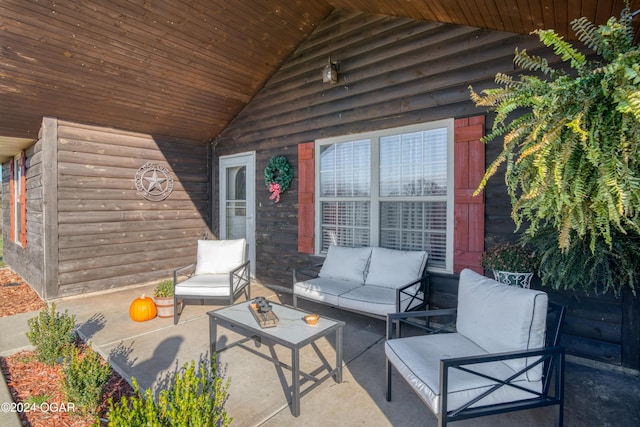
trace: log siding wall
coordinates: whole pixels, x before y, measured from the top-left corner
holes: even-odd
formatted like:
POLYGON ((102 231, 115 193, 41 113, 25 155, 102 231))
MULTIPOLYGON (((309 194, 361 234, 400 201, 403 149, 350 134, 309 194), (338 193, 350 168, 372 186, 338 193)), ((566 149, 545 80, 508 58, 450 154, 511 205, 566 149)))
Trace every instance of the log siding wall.
POLYGON ((43 196, 42 183, 42 142, 39 140, 25 151, 26 157, 26 234, 27 244, 24 248, 18 243, 11 241, 10 235, 10 198, 14 196, 10 192, 10 165, 8 161, 2 165, 3 188, 3 256, 4 261, 26 281, 41 296, 45 295, 43 276, 44 261, 42 244, 43 240, 43 221, 42 200, 43 196))
POLYGON ((210 173, 207 144, 171 139, 59 121, 58 127, 57 155, 58 205, 58 280, 59 296, 142 283, 171 276, 172 269, 195 261, 196 240, 209 232, 210 213, 209 194, 210 173), (173 191, 165 200, 157 202, 148 201, 137 193, 134 177, 139 167, 150 161, 165 165, 171 170, 174 182, 173 191))
MULTIPOLYGON (((449 118, 462 118, 483 113, 470 102, 468 87, 471 83, 476 91, 495 86, 495 73, 512 71, 514 48, 527 49, 531 53, 550 57, 534 37, 435 23, 340 11, 332 14, 297 50, 247 106, 215 141, 215 163, 220 156, 253 150, 257 151, 256 194, 257 263, 255 273, 265 283, 291 288, 291 269, 317 261, 316 257, 298 252, 297 230, 298 204, 298 176, 277 205, 271 202, 262 177, 265 165, 272 155, 285 155, 297 172, 297 144, 318 139, 449 118), (329 56, 340 63, 339 83, 333 86, 322 84, 321 72, 329 56)), ((621 301, 608 297, 589 297, 553 291, 551 297, 569 305, 569 314, 563 339, 569 353, 615 364, 640 368, 622 360, 622 335, 633 335, 633 330, 624 332, 621 301)), ((498 175, 490 180, 485 192, 485 238, 515 239, 513 222, 510 216, 510 203, 502 177, 498 175)), ((433 275, 433 306, 452 307, 457 303, 457 275, 433 275)), ((487 145, 485 160, 488 166, 501 150, 501 143, 487 145)), ((489 114, 485 125, 487 132, 492 128, 493 117, 489 114)), ((634 326, 637 337, 638 321, 634 326)))

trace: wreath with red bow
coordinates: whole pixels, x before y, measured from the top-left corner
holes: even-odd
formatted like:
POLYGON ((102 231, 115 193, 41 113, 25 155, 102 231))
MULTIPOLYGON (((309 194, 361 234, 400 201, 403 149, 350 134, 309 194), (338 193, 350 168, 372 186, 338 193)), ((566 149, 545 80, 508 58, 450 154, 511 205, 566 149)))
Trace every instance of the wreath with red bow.
POLYGON ((270 200, 274 200, 275 203, 278 203, 280 199, 280 194, 286 191, 289 187, 293 179, 293 170, 285 156, 280 155, 272 157, 267 164, 264 171, 265 184, 271 193, 270 200))

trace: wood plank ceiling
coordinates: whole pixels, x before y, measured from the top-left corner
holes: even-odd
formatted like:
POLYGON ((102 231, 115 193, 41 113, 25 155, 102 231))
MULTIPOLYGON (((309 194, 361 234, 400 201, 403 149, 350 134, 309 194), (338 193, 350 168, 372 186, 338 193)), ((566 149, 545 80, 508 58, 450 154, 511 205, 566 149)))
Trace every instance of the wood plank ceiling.
MULTIPOLYGON (((233 0, 113 0, 109 1, 69 0, 1 0, 0 8, 0 155, 11 155, 17 147, 35 139, 43 116, 51 116, 74 121, 207 142, 213 139, 242 109, 288 57, 334 9, 397 16, 527 34, 535 28, 553 28, 571 38, 568 22, 583 15, 599 24, 618 14, 625 4, 622 0, 541 0, 233 0)), ((640 0, 632 0, 632 10, 640 8, 640 0)))

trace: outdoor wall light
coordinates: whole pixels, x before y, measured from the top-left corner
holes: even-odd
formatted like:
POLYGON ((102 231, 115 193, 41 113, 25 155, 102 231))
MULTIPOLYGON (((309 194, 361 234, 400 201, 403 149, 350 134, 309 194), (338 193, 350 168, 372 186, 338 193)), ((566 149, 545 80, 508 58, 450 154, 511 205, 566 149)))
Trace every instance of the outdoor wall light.
POLYGON ((336 61, 332 61, 330 56, 327 63, 323 69, 323 83, 334 84, 338 83, 338 75, 339 63, 336 61))

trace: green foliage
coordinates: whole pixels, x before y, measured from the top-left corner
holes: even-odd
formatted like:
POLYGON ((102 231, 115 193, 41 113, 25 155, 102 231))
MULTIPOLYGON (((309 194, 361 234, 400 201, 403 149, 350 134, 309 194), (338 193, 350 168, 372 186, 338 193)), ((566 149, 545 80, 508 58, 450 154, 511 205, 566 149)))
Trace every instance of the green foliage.
POLYGON ((564 70, 551 68, 544 58, 528 55, 526 50, 516 51, 514 63, 526 70, 539 72, 538 76, 522 75, 517 79, 499 73, 495 80, 502 87, 484 90, 480 95, 471 89, 471 99, 479 106, 485 106, 496 112, 496 119, 491 133, 484 138, 484 143, 504 137, 504 149, 486 172, 477 192, 482 189, 501 164, 506 163, 505 178, 512 205, 512 216, 518 227, 528 223, 526 233, 532 237, 539 228, 549 225, 557 231, 557 244, 564 252, 572 246, 572 239, 578 239, 580 245, 586 238, 593 253, 602 241, 612 248, 614 234, 640 233, 640 48, 634 44, 630 13, 627 6, 620 19, 610 18, 606 25, 596 27, 585 18, 572 21, 572 27, 581 41, 598 55, 596 59, 589 59, 552 30, 535 31, 541 40, 574 69, 570 76, 564 70))
POLYGON ((77 404, 82 413, 87 414, 95 414, 102 400, 102 396, 104 388, 111 375, 111 367, 103 361, 101 357, 94 351, 89 348, 85 350, 83 355, 81 356, 78 348, 73 346, 68 359, 65 359, 65 367, 63 371, 62 388, 68 400, 77 404))
POLYGON ((172 297, 174 294, 174 287, 173 280, 167 279, 159 282, 154 291, 154 297, 172 297))
POLYGON ((626 285, 633 290, 633 294, 640 283, 640 269, 638 261, 640 257, 640 234, 623 234, 613 229, 612 244, 608 244, 601 238, 596 242, 595 251, 591 250, 590 243, 587 239, 571 238, 568 250, 562 251, 557 244, 557 234, 554 229, 548 227, 538 231, 536 235, 526 239, 534 248, 541 261, 538 272, 543 285, 549 285, 556 289, 583 289, 587 294, 591 291, 597 294, 603 294, 612 291, 617 297, 626 285))
POLYGON ((75 315, 69 315, 67 310, 63 313, 56 312, 56 305, 52 303, 49 307, 40 311, 38 317, 32 318, 28 320, 29 331, 27 334, 29 340, 35 347, 36 356, 38 360, 48 365, 53 366, 62 358, 68 355, 76 338, 75 327, 75 315))
POLYGON ((264 173, 265 185, 269 188, 272 183, 279 184, 280 186, 281 192, 285 192, 289 187, 293 179, 293 170, 285 156, 279 155, 281 156, 275 156, 270 159, 265 168, 264 173))
POLYGON ((528 273, 536 271, 538 264, 538 260, 530 249, 524 245, 508 242, 501 242, 490 247, 482 254, 481 261, 482 266, 486 270, 494 270, 512 272, 528 273))
POLYGON ((224 383, 222 377, 211 371, 211 363, 201 359, 196 367, 193 361, 184 365, 182 369, 168 379, 168 387, 160 392, 156 403, 153 399, 151 390, 147 389, 143 395, 140 391, 135 377, 132 382, 136 395, 130 398, 123 397, 118 405, 114 405, 113 401, 109 399, 109 426, 135 425, 158 426, 228 426, 232 420, 223 408, 227 398, 228 380, 224 383))

